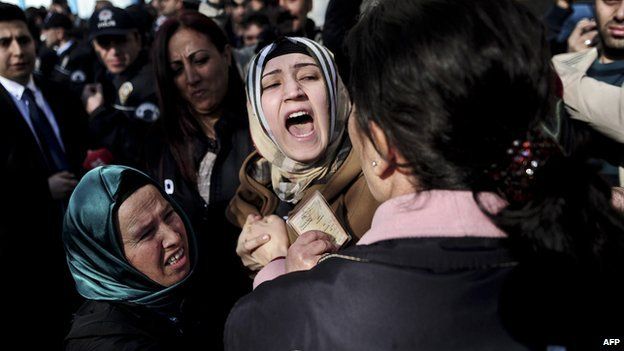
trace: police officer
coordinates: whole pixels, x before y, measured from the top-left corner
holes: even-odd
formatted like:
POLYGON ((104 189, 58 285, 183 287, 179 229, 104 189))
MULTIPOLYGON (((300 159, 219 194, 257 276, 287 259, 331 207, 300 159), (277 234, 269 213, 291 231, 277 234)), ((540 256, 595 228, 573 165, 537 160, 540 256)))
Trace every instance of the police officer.
MULTIPOLYGON (((93 57, 89 48, 82 45, 75 39, 73 25, 71 19, 67 15, 54 12, 50 12, 44 21, 41 38, 47 49, 40 54, 42 64, 47 61, 53 62, 53 67, 47 72, 50 79, 56 82, 66 85, 75 93, 79 96, 86 82, 93 80, 93 57), (53 59, 46 59, 46 56, 51 56, 53 59)), ((41 69, 42 73, 46 73, 47 69, 41 69)))
POLYGON ((90 19, 89 30, 89 38, 96 54, 103 66, 103 71, 96 75, 96 83, 86 85, 82 96, 86 111, 91 115, 90 128, 93 139, 112 153, 114 163, 138 167, 142 165, 140 158, 143 141, 150 126, 158 119, 160 112, 158 107, 152 68, 148 61, 147 54, 142 45, 143 39, 139 31, 138 23, 127 11, 113 7, 105 7, 95 12, 90 19))

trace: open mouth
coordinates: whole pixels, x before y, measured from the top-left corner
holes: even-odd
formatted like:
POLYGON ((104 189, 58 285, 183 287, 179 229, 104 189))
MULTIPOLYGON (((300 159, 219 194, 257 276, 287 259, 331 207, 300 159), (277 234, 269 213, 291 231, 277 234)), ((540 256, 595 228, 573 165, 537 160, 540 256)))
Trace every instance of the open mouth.
POLYGON ((177 251, 177 252, 170 256, 168 260, 166 261, 165 266, 175 266, 184 256, 185 250, 182 248, 177 251))
POLYGON ((296 137, 300 138, 309 136, 314 133, 314 120, 312 116, 306 111, 299 111, 290 114, 286 120, 286 128, 290 134, 296 137))

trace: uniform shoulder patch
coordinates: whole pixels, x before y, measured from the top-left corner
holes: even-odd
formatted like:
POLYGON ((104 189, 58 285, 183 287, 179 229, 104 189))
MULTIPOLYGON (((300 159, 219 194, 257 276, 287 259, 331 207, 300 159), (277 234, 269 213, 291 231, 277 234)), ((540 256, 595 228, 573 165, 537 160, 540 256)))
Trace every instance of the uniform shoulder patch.
POLYGON ((86 81, 86 74, 81 70, 76 70, 71 73, 70 78, 71 82, 78 83, 82 83, 86 81))
POLYGON ((154 122, 159 118, 160 112, 159 108, 154 103, 148 102, 144 102, 137 107, 135 111, 135 116, 139 119, 143 120, 147 122, 154 122))

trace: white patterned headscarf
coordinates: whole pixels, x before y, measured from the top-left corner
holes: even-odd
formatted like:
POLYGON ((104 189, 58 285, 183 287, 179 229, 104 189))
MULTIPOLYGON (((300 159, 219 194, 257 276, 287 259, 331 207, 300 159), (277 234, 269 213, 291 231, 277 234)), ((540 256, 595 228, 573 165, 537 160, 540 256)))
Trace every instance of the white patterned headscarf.
POLYGON ((292 203, 297 203, 302 197, 305 190, 314 182, 322 182, 330 177, 342 163, 350 151, 350 144, 345 134, 345 128, 351 106, 348 93, 337 71, 333 56, 329 50, 317 43, 306 38, 294 37, 286 37, 265 47, 251 60, 247 76, 246 86, 248 101, 248 114, 252 138, 259 152, 264 158, 255 164, 254 178, 261 181, 268 178, 270 171, 270 179, 274 191, 281 200, 292 203), (298 162, 290 158, 285 154, 276 141, 263 111, 261 101, 262 92, 261 79, 268 56, 286 40, 303 47, 318 64, 324 77, 329 103, 329 143, 324 155, 312 164, 298 162))

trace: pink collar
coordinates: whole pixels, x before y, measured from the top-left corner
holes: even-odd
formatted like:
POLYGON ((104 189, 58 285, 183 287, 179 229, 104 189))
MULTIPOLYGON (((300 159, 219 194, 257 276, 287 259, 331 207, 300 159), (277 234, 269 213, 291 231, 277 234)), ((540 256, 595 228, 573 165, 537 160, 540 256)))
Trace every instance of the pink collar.
MULTIPOLYGON (((506 237, 505 233, 495 226, 485 214, 481 212, 470 191, 431 190, 399 196, 386 201, 379 206, 374 215, 370 230, 359 240, 358 245, 364 245, 391 239, 421 237, 462 237, 466 236, 481 237, 506 237)), ((506 202, 493 193, 480 193, 479 198, 485 208, 494 214, 506 206, 506 202)))

